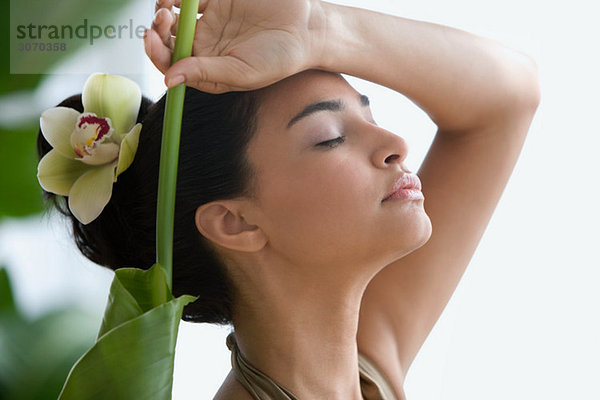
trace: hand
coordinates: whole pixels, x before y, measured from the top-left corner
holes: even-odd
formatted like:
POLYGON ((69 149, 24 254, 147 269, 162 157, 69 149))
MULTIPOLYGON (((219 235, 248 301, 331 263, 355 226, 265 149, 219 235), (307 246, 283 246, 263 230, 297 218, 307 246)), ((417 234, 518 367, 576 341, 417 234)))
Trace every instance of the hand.
POLYGON ((200 0, 198 13, 203 13, 197 23, 191 56, 170 65, 178 19, 178 15, 173 12, 172 7, 180 5, 181 0, 157 0, 157 12, 152 28, 148 30, 144 40, 146 53, 157 68, 165 74, 165 82, 169 88, 181 83, 206 92, 217 93, 255 89, 266 86, 303 70, 315 67, 320 55, 320 44, 325 25, 325 15, 318 0, 200 0))

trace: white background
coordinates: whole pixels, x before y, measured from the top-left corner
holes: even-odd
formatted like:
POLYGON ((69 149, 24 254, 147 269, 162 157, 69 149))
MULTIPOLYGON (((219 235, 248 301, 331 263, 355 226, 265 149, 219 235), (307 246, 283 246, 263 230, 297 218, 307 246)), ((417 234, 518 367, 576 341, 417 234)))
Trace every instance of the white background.
MULTIPOLYGON (((577 0, 555 5, 539 0, 478 1, 474 0, 405 2, 386 0, 347 1, 343 3, 454 27, 491 38, 532 56, 539 66, 543 98, 514 172, 484 236, 458 288, 411 367, 405 384, 408 400, 461 400, 600 399, 600 323, 599 319, 600 293, 600 264, 598 257, 600 214, 599 166, 600 130, 596 117, 599 113, 600 30, 593 2, 577 0)), ((113 273, 89 263, 73 248, 59 219, 34 218, 23 221, 6 221, 0 225, 0 261, 8 264, 17 292, 17 301, 31 316, 71 301, 97 314, 99 323, 113 273)), ((173 397, 177 400, 211 398, 230 369, 225 337, 228 331, 223 328, 182 323, 177 348, 173 397)), ((402 95, 353 78, 351 83, 370 98, 374 116, 380 125, 407 138, 411 151, 407 165, 416 172, 436 131, 428 116, 402 95)), ((26 100, 40 112, 82 88, 86 76, 51 75, 41 90, 26 100)), ((163 92, 162 78, 145 59, 140 46, 139 62, 144 62, 145 75, 135 77, 147 95, 155 99, 163 92)), ((111 73, 109 60, 99 69, 111 73)), ((147 1, 139 6, 150 7, 147 1)))

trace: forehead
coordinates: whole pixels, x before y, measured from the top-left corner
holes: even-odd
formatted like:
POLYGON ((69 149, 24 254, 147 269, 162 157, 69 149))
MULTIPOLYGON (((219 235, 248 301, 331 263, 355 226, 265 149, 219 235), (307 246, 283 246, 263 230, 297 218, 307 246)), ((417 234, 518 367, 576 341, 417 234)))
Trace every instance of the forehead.
POLYGON ((309 70, 296 74, 261 90, 258 114, 259 125, 264 128, 285 126, 293 117, 307 105, 320 101, 336 99, 356 99, 359 94, 341 75, 317 70, 309 70))

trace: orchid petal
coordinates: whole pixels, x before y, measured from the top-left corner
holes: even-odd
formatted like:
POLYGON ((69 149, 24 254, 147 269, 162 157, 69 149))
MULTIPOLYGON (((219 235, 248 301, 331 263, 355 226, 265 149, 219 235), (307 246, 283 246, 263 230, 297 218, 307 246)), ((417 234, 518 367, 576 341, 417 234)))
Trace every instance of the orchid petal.
POLYGON ((43 136, 50 144, 55 149, 64 156, 68 158, 73 158, 77 157, 70 143, 70 137, 76 125, 80 113, 72 108, 64 107, 54 107, 43 112, 40 118, 40 126, 43 136))
POLYGON ((123 139, 121 143, 121 147, 119 155, 117 171, 115 175, 115 183, 118 176, 130 166, 136 154, 139 141, 139 136, 142 128, 142 124, 137 123, 133 128, 123 139))
POLYGON ((133 81, 125 77, 99 73, 90 76, 86 82, 82 94, 82 100, 85 112, 91 112, 102 118, 109 117, 116 132, 121 135, 126 132, 130 131, 136 122, 141 103, 141 91, 138 85, 133 81))
POLYGON ((97 218, 111 198, 112 192, 114 172, 116 162, 104 166, 96 167, 83 174, 73 185, 69 193, 69 207, 71 211, 81 223, 87 224, 97 218))
POLYGON ((37 177, 40 184, 46 191, 60 195, 67 196, 73 185, 76 180, 87 171, 93 168, 76 160, 64 157, 57 149, 53 149, 44 156, 40 161, 38 165, 38 170, 37 177))
POLYGON ((87 155, 87 154, 82 157, 77 159, 84 163, 91 165, 100 165, 109 163, 116 160, 119 154, 119 145, 115 143, 109 142, 101 143, 96 145, 92 155, 87 155))

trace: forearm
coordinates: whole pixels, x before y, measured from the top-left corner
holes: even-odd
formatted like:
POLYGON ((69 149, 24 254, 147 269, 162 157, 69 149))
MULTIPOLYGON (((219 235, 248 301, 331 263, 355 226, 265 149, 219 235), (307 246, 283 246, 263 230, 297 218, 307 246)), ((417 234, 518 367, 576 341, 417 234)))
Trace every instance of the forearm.
POLYGON ((514 112, 520 108, 536 108, 539 96, 536 64, 528 57, 501 44, 451 27, 382 14, 366 10, 330 4, 322 2, 327 21, 317 68, 348 74, 380 84, 402 93, 424 110, 440 129, 451 131, 465 130, 500 119, 508 112, 514 112))

